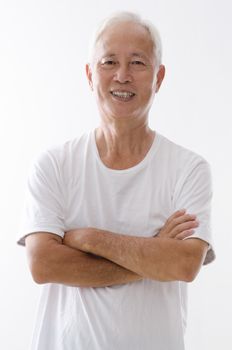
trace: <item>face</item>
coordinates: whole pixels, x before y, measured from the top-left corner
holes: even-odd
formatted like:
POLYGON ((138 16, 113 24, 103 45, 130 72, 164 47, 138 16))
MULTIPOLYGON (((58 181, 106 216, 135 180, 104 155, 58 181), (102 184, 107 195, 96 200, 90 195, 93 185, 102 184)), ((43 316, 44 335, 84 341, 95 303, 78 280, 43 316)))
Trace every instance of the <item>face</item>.
POLYGON ((99 110, 101 115, 104 119, 111 118, 128 118, 147 119, 150 108, 155 94, 158 90, 162 82, 164 75, 164 66, 160 66, 158 73, 155 65, 152 42, 149 34, 146 29, 139 25, 129 22, 124 23, 119 23, 111 25, 101 36, 97 43, 92 64, 86 66, 87 77, 90 85, 95 94, 99 110))

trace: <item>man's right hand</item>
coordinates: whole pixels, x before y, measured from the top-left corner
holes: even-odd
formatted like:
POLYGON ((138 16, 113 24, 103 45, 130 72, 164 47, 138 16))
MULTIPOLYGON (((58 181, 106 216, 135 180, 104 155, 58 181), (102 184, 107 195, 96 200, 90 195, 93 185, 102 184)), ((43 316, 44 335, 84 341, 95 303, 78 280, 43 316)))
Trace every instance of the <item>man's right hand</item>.
POLYGON ((199 222, 196 219, 196 215, 187 214, 185 209, 177 211, 169 217, 164 225, 156 237, 169 238, 177 239, 182 240, 187 237, 191 236, 194 232, 194 229, 199 226, 199 222))

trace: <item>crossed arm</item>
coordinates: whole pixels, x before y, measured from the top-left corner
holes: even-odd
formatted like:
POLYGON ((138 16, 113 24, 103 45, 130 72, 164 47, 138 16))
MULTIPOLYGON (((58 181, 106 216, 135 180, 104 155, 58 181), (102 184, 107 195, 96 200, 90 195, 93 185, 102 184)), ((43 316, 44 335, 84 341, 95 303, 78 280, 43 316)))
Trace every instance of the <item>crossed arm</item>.
POLYGON ((26 239, 26 243, 30 267, 34 280, 39 283, 58 283, 75 286, 90 287, 101 287, 132 282, 147 278, 162 281, 170 281, 175 280, 192 281, 198 272, 205 258, 208 244, 200 239, 193 239, 183 240, 183 238, 190 236, 198 225, 195 215, 189 215, 182 211, 178 211, 171 216, 156 237, 147 238, 123 235, 94 228, 85 228, 67 231, 63 240, 58 236, 48 233, 31 234, 26 239))

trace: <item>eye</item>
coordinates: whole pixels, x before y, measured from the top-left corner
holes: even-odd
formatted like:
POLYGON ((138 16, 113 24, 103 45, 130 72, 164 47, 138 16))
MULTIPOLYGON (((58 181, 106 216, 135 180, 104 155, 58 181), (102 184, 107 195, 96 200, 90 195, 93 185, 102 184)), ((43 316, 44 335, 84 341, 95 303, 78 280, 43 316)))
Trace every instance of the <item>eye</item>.
POLYGON ((105 65, 110 65, 108 66, 113 65, 116 63, 116 62, 112 60, 108 60, 104 61, 100 64, 105 65))
POLYGON ((116 65, 117 61, 116 61, 112 59, 102 59, 100 63, 100 65, 102 68, 103 69, 107 70, 114 69, 114 68, 116 65))
POLYGON ((133 65, 144 65, 144 62, 137 60, 135 60, 131 62, 133 65))

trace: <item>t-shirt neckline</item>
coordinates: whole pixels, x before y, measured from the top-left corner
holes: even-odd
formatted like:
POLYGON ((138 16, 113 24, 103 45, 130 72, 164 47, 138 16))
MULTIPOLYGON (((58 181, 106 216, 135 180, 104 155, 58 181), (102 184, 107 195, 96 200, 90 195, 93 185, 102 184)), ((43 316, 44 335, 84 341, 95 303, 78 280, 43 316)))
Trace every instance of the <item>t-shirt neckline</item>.
POLYGON ((90 133, 91 142, 93 147, 94 152, 98 163, 104 170, 108 172, 122 174, 135 171, 147 165, 151 158, 156 152, 157 151, 160 140, 160 135, 155 130, 155 136, 154 138, 151 146, 144 158, 137 164, 129 168, 125 169, 113 169, 106 166, 101 159, 99 153, 97 146, 96 141, 95 133, 96 129, 92 129, 90 133))

